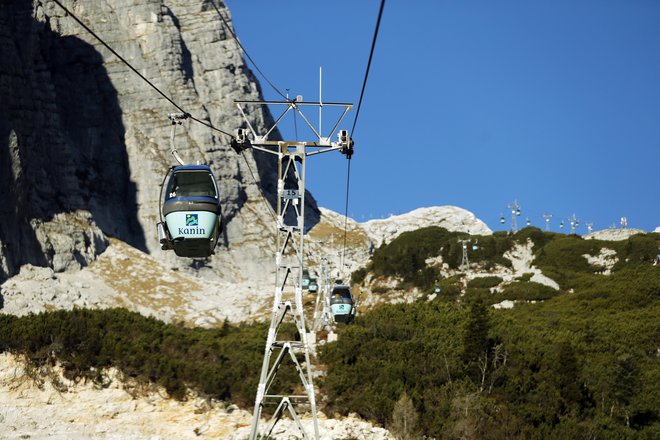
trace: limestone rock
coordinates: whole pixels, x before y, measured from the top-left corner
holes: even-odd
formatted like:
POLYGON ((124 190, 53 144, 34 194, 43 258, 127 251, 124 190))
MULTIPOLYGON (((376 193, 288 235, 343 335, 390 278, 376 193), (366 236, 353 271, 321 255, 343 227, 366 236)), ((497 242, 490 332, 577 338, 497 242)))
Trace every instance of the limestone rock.
MULTIPOLYGON (((0 139, 0 185, 7 190, 0 193, 0 281, 14 274, 26 263, 41 266, 57 264, 58 270, 78 268, 75 252, 49 255, 50 246, 59 247, 60 238, 49 238, 33 229, 60 214, 84 210, 90 212, 92 221, 106 235, 113 236, 141 250, 155 253, 160 258, 183 267, 191 262, 160 251, 154 226, 158 220, 160 185, 168 167, 174 164, 170 152, 168 113, 179 110, 160 95, 52 1, 7 0, 0 9, 0 139)), ((261 100, 261 88, 243 58, 239 47, 216 10, 209 2, 146 0, 63 0, 64 5, 160 90, 193 116, 230 134, 245 124, 233 100, 261 100)), ((188 119, 176 133, 175 143, 182 157, 191 163, 209 163, 220 182, 225 228, 222 245, 213 259, 218 275, 241 272, 267 276, 268 272, 256 268, 270 262, 270 253, 263 243, 272 222, 260 191, 272 202, 275 196, 276 159, 247 151, 241 157, 229 148, 229 136, 188 119)), ((247 110, 251 125, 260 128, 273 122, 267 108, 247 110)), ((306 210, 313 224, 320 215, 311 195, 306 210)), ((218 9, 231 27, 231 14, 221 2, 218 9)), ((98 235, 81 224, 80 234, 98 235)), ((89 250, 102 253, 103 246, 89 250)), ((277 140, 277 130, 270 137, 277 140)))
POLYGON ((610 241, 617 241, 626 240, 633 235, 646 233, 644 230, 631 228, 629 229, 606 229, 587 234, 582 237, 585 239, 592 239, 610 241))
POLYGON ((493 233, 484 222, 480 220, 472 213, 464 209, 453 206, 436 206, 438 207, 420 208, 407 213, 380 220, 371 220, 364 223, 363 227, 377 248, 384 242, 389 242, 404 232, 411 231, 430 226, 440 226, 451 231, 464 232, 475 235, 489 235, 493 233))

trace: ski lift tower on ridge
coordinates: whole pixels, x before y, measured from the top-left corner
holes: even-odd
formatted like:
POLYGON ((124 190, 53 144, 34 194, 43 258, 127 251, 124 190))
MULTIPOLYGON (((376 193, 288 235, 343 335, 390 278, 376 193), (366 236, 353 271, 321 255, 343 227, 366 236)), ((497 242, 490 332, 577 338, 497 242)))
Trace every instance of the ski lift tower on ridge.
POLYGON ((574 234, 576 230, 579 225, 579 220, 574 213, 573 213, 569 219, 570 227, 570 234, 574 234))
POLYGON ((588 232, 590 235, 593 231, 593 224, 594 226, 593 222, 587 222, 586 224, 588 232))
POLYGON ((517 232, 517 226, 516 217, 520 216, 521 215, 521 211, 520 206, 517 201, 518 200, 513 200, 515 201, 507 206, 511 211, 511 232, 513 233, 517 232))
POLYGON ((459 239, 458 242, 462 244, 462 259, 461 264, 459 268, 461 271, 467 273, 469 270, 468 247, 467 245, 472 241, 468 239, 462 239, 464 240, 459 239))
POLYGON ((552 214, 550 213, 544 213, 543 216, 545 220, 546 226, 546 231, 550 231, 550 221, 552 217, 552 214))
POLYGON ((353 153, 353 142, 347 130, 339 130, 337 142, 331 140, 343 118, 352 107, 352 103, 306 102, 299 95, 295 100, 277 101, 247 101, 239 100, 235 102, 248 128, 239 128, 231 146, 238 154, 249 148, 274 155, 278 160, 277 205, 276 219, 277 229, 277 241, 275 258, 276 276, 270 327, 268 332, 260 377, 256 395, 252 424, 249 440, 256 440, 259 435, 268 439, 279 421, 287 411, 305 439, 309 438, 299 418, 297 409, 302 405, 309 407, 313 420, 314 439, 319 439, 315 394, 310 356, 310 349, 303 310, 302 290, 304 263, 305 179, 307 157, 332 151, 339 151, 350 159, 353 153), (268 139, 285 115, 290 112, 300 116, 317 137, 316 141, 280 141, 268 139), (270 388, 282 363, 287 358, 291 359, 303 386, 304 394, 278 393, 270 388), (281 114, 264 134, 259 134, 252 125, 244 109, 250 106, 262 106, 267 105, 284 108, 281 114), (322 136, 320 116, 322 107, 343 107, 343 111, 327 137, 322 136), (287 317, 292 318, 300 335, 301 341, 282 339, 277 332, 287 317), (265 429, 260 432, 259 427, 263 406, 271 403, 277 407, 265 429), (314 127, 302 110, 311 107, 319 107, 319 129, 314 127), (290 298, 291 290, 285 291, 287 284, 294 289, 295 308, 290 298), (271 363, 272 354, 277 355, 271 363), (302 362, 297 358, 302 355, 302 362))

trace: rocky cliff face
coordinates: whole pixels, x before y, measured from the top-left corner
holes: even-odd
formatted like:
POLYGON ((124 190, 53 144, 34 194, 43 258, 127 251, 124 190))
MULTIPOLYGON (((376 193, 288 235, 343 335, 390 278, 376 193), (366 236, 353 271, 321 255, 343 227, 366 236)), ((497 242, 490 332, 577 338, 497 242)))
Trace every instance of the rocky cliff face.
MULTIPOLYGON (((159 185, 171 164, 168 113, 178 110, 160 96, 51 0, 8 0, 0 9, 0 183, 0 281, 16 273, 26 263, 62 270, 86 265, 108 246, 105 236, 112 236, 178 265, 189 264, 159 250, 155 230, 158 214, 159 185), (53 231, 68 239, 49 240, 53 231)), ((233 103, 234 99, 261 99, 260 87, 243 60, 238 46, 210 1, 168 0, 62 0, 63 4, 160 89, 192 115, 230 133, 245 123, 233 103)), ((225 243, 213 260, 218 268, 239 268, 248 261, 252 266, 271 261, 262 244, 272 222, 257 188, 263 178, 263 191, 273 200, 276 162, 269 158, 255 157, 247 150, 242 158, 229 148, 229 138, 200 124, 186 121, 175 137, 179 153, 190 163, 210 163, 220 182, 226 229, 225 243)), ((249 115, 252 124, 261 128, 272 120, 267 110, 254 110, 249 115)), ((231 14, 221 2, 215 2, 229 24, 231 14)), ((319 213, 310 197, 311 219, 319 213)))

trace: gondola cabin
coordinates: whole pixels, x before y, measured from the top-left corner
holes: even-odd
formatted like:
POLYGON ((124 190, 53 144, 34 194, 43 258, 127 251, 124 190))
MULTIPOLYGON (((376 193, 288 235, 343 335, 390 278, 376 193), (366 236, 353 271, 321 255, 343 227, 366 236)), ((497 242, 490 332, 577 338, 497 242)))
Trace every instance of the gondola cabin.
POLYGON ((221 207, 216 179, 209 166, 205 165, 180 165, 170 169, 161 199, 161 220, 164 216, 165 221, 158 224, 159 238, 163 250, 173 249, 177 256, 196 258, 208 257, 212 254, 217 243, 221 230, 221 207))
POLYGON ((304 290, 308 290, 311 278, 310 279, 310 275, 308 269, 303 269, 302 280, 302 289, 304 290))
POLYGON ((335 322, 349 323, 355 315, 355 306, 350 287, 343 284, 336 284, 333 288, 330 297, 330 304, 331 312, 334 318, 335 322))
POLYGON ((308 289, 309 293, 317 293, 318 289, 318 283, 316 278, 310 278, 308 289))

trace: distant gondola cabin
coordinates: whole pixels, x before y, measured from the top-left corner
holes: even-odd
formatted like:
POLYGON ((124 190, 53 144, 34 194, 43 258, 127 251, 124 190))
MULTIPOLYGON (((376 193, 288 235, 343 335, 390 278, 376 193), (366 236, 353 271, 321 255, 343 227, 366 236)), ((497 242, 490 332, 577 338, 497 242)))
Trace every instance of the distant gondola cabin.
POLYGON ((355 314, 355 306, 350 287, 343 284, 336 284, 333 288, 330 297, 330 305, 332 314, 334 318, 335 322, 341 322, 346 323, 351 321, 355 314))
POLYGON ((302 280, 302 287, 305 291, 306 290, 310 287, 309 286, 311 278, 310 277, 309 270, 307 269, 303 269, 302 280))

